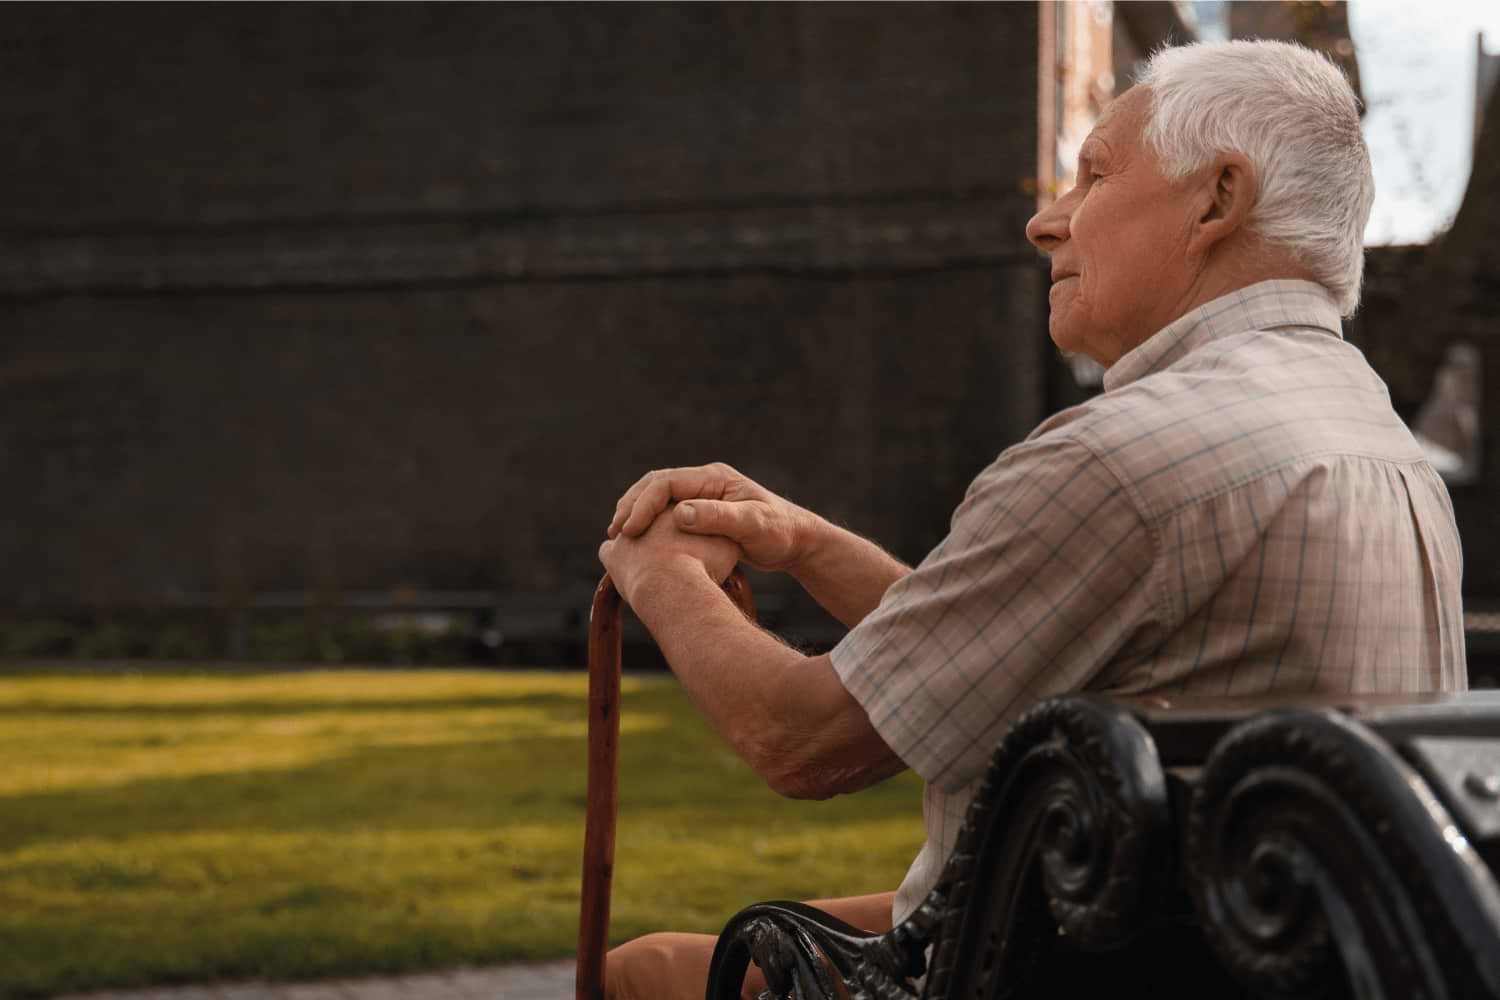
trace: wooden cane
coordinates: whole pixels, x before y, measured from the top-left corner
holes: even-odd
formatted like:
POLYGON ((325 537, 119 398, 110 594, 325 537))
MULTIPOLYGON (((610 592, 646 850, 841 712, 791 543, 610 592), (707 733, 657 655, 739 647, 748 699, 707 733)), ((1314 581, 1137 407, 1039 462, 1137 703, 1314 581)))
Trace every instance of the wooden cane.
MULTIPOLYGON (((621 598, 607 574, 596 588, 591 611, 588 653, 589 665, 587 798, 575 1000, 604 1000, 604 958, 607 944, 617 811, 619 716, 621 677, 621 598)), ((736 568, 723 587, 746 617, 754 620, 753 598, 743 574, 736 568)))

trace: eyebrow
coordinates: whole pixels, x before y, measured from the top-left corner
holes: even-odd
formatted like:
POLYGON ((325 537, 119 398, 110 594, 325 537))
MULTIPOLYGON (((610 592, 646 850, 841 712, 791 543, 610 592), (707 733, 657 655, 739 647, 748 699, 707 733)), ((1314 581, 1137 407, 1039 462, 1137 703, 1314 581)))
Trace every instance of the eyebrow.
POLYGON ((1099 152, 1102 145, 1091 133, 1080 146, 1077 156, 1080 168, 1086 164, 1093 167, 1100 158, 1099 152))
POLYGON ((1114 155, 1113 149, 1103 136, 1097 130, 1091 131, 1080 146, 1080 154, 1086 154, 1091 160, 1096 161, 1102 160, 1107 161, 1114 155))

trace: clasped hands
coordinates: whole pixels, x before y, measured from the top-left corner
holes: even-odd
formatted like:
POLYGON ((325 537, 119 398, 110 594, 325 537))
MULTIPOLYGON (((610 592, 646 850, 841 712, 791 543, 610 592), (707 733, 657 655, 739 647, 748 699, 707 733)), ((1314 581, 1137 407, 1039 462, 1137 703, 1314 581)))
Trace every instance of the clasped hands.
POLYGON ((800 558, 815 518, 811 513, 781 498, 723 463, 648 472, 620 498, 598 555, 625 601, 634 605, 634 595, 660 574, 705 573, 716 583, 722 583, 741 559, 761 570, 792 570, 800 558))

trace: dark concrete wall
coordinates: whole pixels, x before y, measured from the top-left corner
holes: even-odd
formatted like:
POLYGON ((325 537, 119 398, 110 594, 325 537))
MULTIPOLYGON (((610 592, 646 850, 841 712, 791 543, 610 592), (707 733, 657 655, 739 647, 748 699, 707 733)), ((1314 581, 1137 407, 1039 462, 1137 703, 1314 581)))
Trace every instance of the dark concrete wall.
POLYGON ((564 588, 598 575, 593 553, 617 493, 645 468, 720 458, 918 559, 939 536, 970 477, 1043 415, 1044 277, 1022 235, 1035 147, 1035 6, 1015 5, 502 5, 29 6, 0 22, 0 128, 10 139, 0 200, 0 566, 0 607, 146 604, 186 594, 284 588, 491 587, 520 592, 564 588))

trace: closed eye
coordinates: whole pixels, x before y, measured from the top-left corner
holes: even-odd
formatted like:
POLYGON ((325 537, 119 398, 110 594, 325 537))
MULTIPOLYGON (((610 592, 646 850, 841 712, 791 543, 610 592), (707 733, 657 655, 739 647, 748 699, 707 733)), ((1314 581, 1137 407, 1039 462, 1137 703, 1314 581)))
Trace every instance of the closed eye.
POLYGON ((1100 177, 1100 173, 1095 162, 1081 154, 1078 161, 1077 186, 1087 188, 1100 177))
POLYGON ((1078 155, 1078 177, 1080 185, 1099 178, 1109 173, 1107 169, 1100 169, 1108 165, 1101 162, 1101 153, 1105 151, 1101 144, 1091 136, 1081 148, 1078 155))

